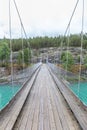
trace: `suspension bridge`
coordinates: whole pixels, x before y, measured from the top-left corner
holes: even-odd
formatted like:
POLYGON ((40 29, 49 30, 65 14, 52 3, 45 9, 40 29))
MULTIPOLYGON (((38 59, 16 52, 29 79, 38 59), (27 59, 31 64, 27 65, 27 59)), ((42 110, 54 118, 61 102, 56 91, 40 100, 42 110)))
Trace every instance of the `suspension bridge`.
MULTIPOLYGON (((82 11, 81 39, 80 56, 79 69, 78 78, 77 95, 75 95, 73 91, 72 92, 69 86, 70 86, 70 84, 66 79, 71 76, 74 77, 78 76, 68 71, 68 67, 67 65, 65 70, 58 65, 49 62, 49 56, 48 54, 45 58, 45 63, 41 62, 34 64, 30 67, 25 68, 24 61, 24 51, 22 51, 22 54, 23 70, 18 73, 14 74, 13 59, 12 41, 11 20, 12 22, 11 15, 11 1, 9 0, 9 23, 10 45, 10 65, 11 71, 10 76, 8 76, 9 81, 11 85, 13 96, 7 104, 1 109, 0 114, 0 130, 87 130, 87 106, 83 103, 81 99, 78 98, 81 92, 82 96, 83 95, 81 91, 80 93, 81 74, 83 50, 83 40, 84 18, 84 0, 83 0, 82 11), (20 82, 22 87, 18 90, 16 94, 14 94, 14 91, 16 87, 13 85, 18 84, 20 84, 20 82)), ((24 33, 27 43, 28 47, 32 55, 32 49, 29 42, 28 43, 28 38, 25 29, 16 3, 15 0, 13 0, 18 16, 20 21, 21 29, 21 34, 22 50, 23 50, 24 45, 23 44, 23 35, 24 33)), ((67 64, 69 60, 68 56, 70 28, 71 22, 75 13, 79 0, 77 0, 75 7, 71 16, 67 27, 65 31, 64 36, 68 35, 67 45, 66 49, 67 53, 67 64)), ((61 41, 60 54, 58 58, 60 57, 63 51, 63 41, 61 41)), ((0 97, 0 104, 3 102, 2 95, 0 97)), ((29 57, 29 53, 28 51, 28 55, 29 57)))

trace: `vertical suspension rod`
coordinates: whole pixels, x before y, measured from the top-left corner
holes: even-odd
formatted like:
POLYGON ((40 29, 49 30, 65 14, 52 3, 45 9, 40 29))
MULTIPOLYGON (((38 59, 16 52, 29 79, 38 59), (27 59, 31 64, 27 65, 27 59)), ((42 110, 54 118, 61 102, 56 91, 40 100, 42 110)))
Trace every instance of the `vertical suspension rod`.
POLYGON ((66 68, 66 76, 65 74, 67 80, 68 67, 67 63, 68 65, 69 53, 69 48, 70 36, 70 26, 69 26, 68 30, 68 34, 67 47, 67 54, 66 61, 67 59, 66 63, 67 61, 66 68))
POLYGON ((22 28, 22 24, 21 26, 21 32, 22 44, 22 58, 23 70, 23 76, 24 74, 24 54, 23 47, 24 49, 23 40, 23 35, 22 28))
POLYGON ((10 57, 11 67, 11 81, 13 87, 13 69, 12 56, 12 41, 11 28, 11 5, 10 4, 11 0, 9 0, 9 28, 10 40, 10 47, 11 53, 10 57))
POLYGON ((79 90, 81 77, 81 67, 82 61, 83 55, 82 57, 83 53, 83 35, 84 23, 84 0, 83 0, 82 13, 82 23, 81 36, 81 49, 80 58, 80 62, 79 73, 79 77, 78 90, 78 96, 79 94, 79 90))

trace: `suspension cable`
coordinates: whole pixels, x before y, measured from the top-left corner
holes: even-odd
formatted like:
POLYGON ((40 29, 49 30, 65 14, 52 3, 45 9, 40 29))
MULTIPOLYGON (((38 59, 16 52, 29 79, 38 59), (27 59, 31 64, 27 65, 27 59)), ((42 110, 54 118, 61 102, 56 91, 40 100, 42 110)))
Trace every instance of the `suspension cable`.
MULTIPOLYGON (((63 50, 63 40, 62 39, 63 37, 61 35, 61 39, 60 48, 60 54, 59 58, 60 56, 60 61, 61 61, 61 57, 63 50)), ((61 79, 62 75, 61 77, 62 73, 61 66, 59 66, 59 76, 61 79)), ((60 63, 61 63, 62 62, 60 62, 60 63)))
POLYGON ((27 36, 24 26, 22 22, 22 21, 18 8, 16 3, 15 0, 13 0, 15 7, 19 17, 21 25, 23 29, 26 39, 28 39, 27 36))
POLYGON ((70 37, 70 25, 68 29, 68 34, 67 45, 67 49, 66 53, 67 51, 66 60, 66 76, 65 74, 67 80, 67 74, 68 68, 69 56, 69 49, 70 37))
POLYGON ((81 47, 80 60, 79 72, 79 76, 78 87, 78 97, 79 95, 79 91, 81 78, 81 68, 82 64, 83 60, 82 62, 83 54, 83 35, 84 23, 84 0, 83 0, 82 9, 82 23, 81 36, 81 47))
MULTIPOLYGON (((79 2, 79 0, 77 0, 77 2, 76 3, 73 11, 68 24, 64 34, 64 38, 65 37, 70 26, 72 19, 74 15, 79 2)), ((61 45, 61 49, 60 58, 63 50, 63 40, 62 38, 61 45)), ((61 72, 60 71, 60 73, 61 73, 61 72)))
MULTIPOLYGON (((23 24, 22 21, 18 8, 15 0, 13 0, 15 7, 19 17, 20 22, 24 32, 28 45, 28 46, 30 49, 32 55, 32 52, 30 44, 28 40, 28 38, 23 24)), ((29 55, 29 50, 28 52, 28 57, 29 55)))
POLYGON ((21 40, 22 44, 22 59, 23 71, 23 77, 24 75, 24 53, 23 48, 24 50, 23 39, 23 35, 22 28, 22 24, 21 26, 21 36, 22 42, 21 40))
POLYGON ((9 28, 10 40, 10 49, 11 53, 10 57, 11 67, 11 81, 13 87, 13 67, 12 56, 13 58, 12 51, 12 39, 11 26, 11 5, 10 4, 11 0, 9 0, 9 28))
POLYGON ((77 0, 77 1, 74 8, 73 12, 70 18, 69 22, 65 31, 64 36, 65 36, 71 23, 73 17, 75 13, 77 6, 79 2, 79 0, 77 0))
MULTIPOLYGON (((15 7, 19 17, 20 22, 24 32, 26 39, 27 40, 28 38, 23 24, 19 11, 15 0, 13 0, 14 2, 15 7)), ((28 42, 29 46, 29 48, 31 48, 30 45, 29 41, 26 42, 28 42)))
MULTIPOLYGON (((16 3, 15 0, 13 0, 16 8, 16 10, 18 14, 20 22, 24 32, 26 39, 27 41, 28 38, 23 24, 22 21, 18 8, 16 3)), ((31 48, 30 45, 29 43, 29 47, 31 48)), ((30 43, 28 41, 26 42, 30 43)))

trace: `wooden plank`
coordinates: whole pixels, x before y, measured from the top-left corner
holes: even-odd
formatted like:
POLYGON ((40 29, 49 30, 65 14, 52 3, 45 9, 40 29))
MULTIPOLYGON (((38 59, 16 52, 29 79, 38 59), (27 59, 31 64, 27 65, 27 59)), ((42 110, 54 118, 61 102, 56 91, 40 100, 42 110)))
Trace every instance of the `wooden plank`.
MULTIPOLYGON (((25 130, 29 130, 27 129, 31 130, 33 125, 34 114, 36 105, 37 94, 35 93, 34 99, 33 99, 30 111, 29 112, 27 121, 25 130)), ((20 128, 20 130, 21 130, 21 129, 20 128)))
MULTIPOLYGON (((61 101, 59 99, 60 97, 57 98, 56 96, 56 92, 55 94, 54 89, 52 89, 54 85, 55 88, 55 86, 54 82, 51 82, 52 80, 51 76, 50 78, 51 85, 50 88, 51 94, 53 94, 54 99, 56 107, 57 107, 57 111, 61 122, 62 127, 61 125, 61 129, 65 130, 69 130, 69 129, 66 119, 65 121, 64 110, 63 112, 61 101)), ((49 76, 50 76, 50 75, 49 74, 49 76)))
POLYGON ((52 90, 52 93, 54 91, 54 95, 55 97, 54 98, 55 98, 56 104, 59 107, 59 106, 62 106, 60 107, 60 110, 58 109, 59 110, 59 115, 62 120, 62 126, 63 126, 63 128, 65 130, 65 129, 69 129, 69 130, 78 130, 76 126, 77 126, 77 123, 71 112, 71 114, 69 110, 70 110, 70 108, 67 109, 67 106, 66 103, 63 98, 62 95, 60 94, 60 92, 55 89, 55 88, 53 88, 54 90, 52 90), (62 111, 62 114, 60 114, 60 111, 62 111), (61 116, 63 116, 61 117, 61 116), (58 100, 59 100, 59 101, 58 100), (63 115, 62 115, 63 114, 63 115), (67 127, 66 127, 67 126, 67 127))
POLYGON ((49 91, 51 99, 52 105, 54 116, 56 126, 57 130, 62 130, 62 126, 61 122, 58 111, 57 110, 56 103, 55 105, 55 100, 53 96, 53 91, 50 89, 52 89, 50 85, 49 90, 49 91))
MULTIPOLYGON (((43 126, 44 130, 50 130, 50 125, 49 116, 49 112, 47 100, 48 96, 47 95, 47 85, 45 85, 43 92, 44 90, 44 117, 43 126)), ((46 83, 46 82, 45 81, 45 83, 46 83)))
MULTIPOLYGON (((35 86, 35 90, 36 96, 34 100, 34 102, 36 105, 35 106, 33 118, 32 123, 32 130, 38 130, 38 126, 39 114, 39 85, 36 81, 35 86), (35 101, 35 99, 36 99, 36 100, 35 101)), ((29 125, 29 124, 28 123, 28 125, 29 125)), ((28 126, 28 128, 29 128, 29 127, 28 126)), ((26 130, 27 130, 27 129, 26 128, 26 130)))
POLYGON ((38 130, 43 130, 43 100, 40 96, 40 106, 39 119, 39 123, 38 130))
POLYGON ((35 109, 33 122, 32 129, 33 130, 38 130, 38 121, 39 109, 39 101, 37 101, 35 109))
MULTIPOLYGON (((56 130, 56 126, 54 118, 53 108, 52 107, 51 100, 49 92, 49 89, 47 89, 47 99, 48 107, 49 115, 50 127, 51 130, 56 130)), ((47 85, 47 86, 51 85, 52 81, 47 83, 50 83, 48 84, 47 85)), ((49 78, 47 76, 48 80, 49 82, 49 78)))
POLYGON ((4 130, 12 130, 14 124, 19 114, 22 107, 29 92, 33 83, 35 78, 37 74, 37 72, 36 72, 28 84, 25 88, 25 90, 20 93, 22 93, 22 97, 21 95, 18 100, 16 98, 16 101, 14 105, 16 105, 10 109, 8 109, 8 111, 7 110, 6 113, 6 114, 3 121, 2 120, 1 118, 0 123, 0 129, 2 130, 6 129, 4 130), (8 112, 9 112, 8 115, 7 113, 8 112))
POLYGON ((31 109, 32 103, 34 102, 32 102, 34 98, 35 95, 34 90, 35 89, 32 89, 30 95, 29 95, 27 100, 26 103, 26 104, 23 108, 20 115, 19 116, 17 120, 17 122, 14 127, 20 129, 25 129, 27 121, 28 116, 31 109), (34 94, 31 94, 32 93, 34 94))
MULTIPOLYGON (((43 65, 41 69, 41 70, 38 75, 35 83, 33 87, 33 92, 32 90, 29 97, 28 97, 24 107, 21 112, 21 116, 19 116, 18 121, 17 119, 18 123, 17 126, 16 124, 13 130, 17 129, 16 128, 19 130, 80 130, 80 128, 76 122, 76 120, 70 111, 70 109, 67 104, 60 92, 57 88, 48 70, 46 65, 43 65)), ((62 87, 62 91, 64 92, 64 90, 62 87)), ((25 93, 27 93, 26 91, 25 93)))
POLYGON ((41 70, 41 72, 39 74, 39 81, 38 79, 40 90, 40 106, 39 119, 39 126, 38 130, 50 130, 49 125, 49 119, 48 112, 47 101, 46 88, 47 83, 46 80, 46 75, 44 71, 44 66, 41 70))
MULTIPOLYGON (((26 112, 25 109, 26 107, 24 107, 21 113, 22 118, 23 117, 21 121, 20 122, 20 127, 19 124, 16 123, 17 126, 19 130, 24 129, 22 130, 27 129, 25 130, 30 129, 30 130, 33 129, 39 129, 37 128, 38 126, 38 122, 39 108, 39 99, 38 101, 39 97, 39 92, 38 94, 39 90, 39 83, 38 84, 37 79, 33 87, 33 91, 31 91, 29 98, 28 97, 26 104, 25 102, 25 106, 27 106, 27 110, 26 112), (23 116, 24 114, 24 118, 23 116), (34 98, 31 98, 32 97, 34 98)), ((18 120, 19 122, 20 118, 20 116, 18 120)), ((38 80, 38 75, 37 78, 38 80)))
MULTIPOLYGON (((38 122, 39 108, 39 99, 38 101, 39 97, 39 85, 37 81, 38 81, 37 79, 33 87, 34 91, 33 91, 35 95, 32 101, 32 105, 30 104, 28 104, 32 107, 31 108, 28 112, 28 117, 25 130, 29 130, 27 129, 32 130, 30 129, 34 130, 33 129, 37 130, 38 128, 38 122)), ((38 75, 37 78, 38 80, 38 75)), ((21 130, 21 129, 20 128, 20 130, 21 130)))
POLYGON ((87 111, 85 110, 84 109, 84 108, 81 102, 80 103, 77 99, 67 87, 53 74, 52 74, 57 85, 60 90, 65 98, 70 107, 78 121, 82 129, 85 130, 87 129, 87 117, 86 114, 87 116, 87 111))

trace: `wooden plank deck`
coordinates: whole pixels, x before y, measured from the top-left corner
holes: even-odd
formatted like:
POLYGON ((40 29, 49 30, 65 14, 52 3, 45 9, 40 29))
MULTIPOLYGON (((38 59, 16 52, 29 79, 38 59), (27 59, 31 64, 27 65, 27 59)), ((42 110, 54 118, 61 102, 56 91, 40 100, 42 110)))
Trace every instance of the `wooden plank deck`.
POLYGON ((38 73, 38 69, 33 76, 29 83, 28 82, 26 86, 25 84, 25 88, 18 94, 20 95, 17 95, 17 96, 12 104, 12 106, 7 106, 7 108, 6 109, 1 112, 3 113, 0 113, 0 130, 12 130, 15 122, 17 120, 17 116, 18 117, 21 110, 23 106, 28 95, 35 80, 38 73))
POLYGON ((68 104, 71 109, 71 110, 76 118, 78 122, 79 123, 82 130, 87 130, 87 107, 82 104, 82 103, 72 92, 64 83, 63 81, 59 79, 53 74, 51 70, 49 71, 51 72, 53 79, 54 77, 54 80, 57 85, 57 87, 61 92, 68 104))
POLYGON ((64 98, 60 92, 57 88, 56 85, 53 80, 48 70, 46 65, 42 65, 41 69, 38 75, 35 83, 34 86, 33 86, 29 96, 28 97, 24 106, 14 126, 13 130, 79 130, 81 129, 76 119, 73 115, 73 114, 70 109, 64 98))

